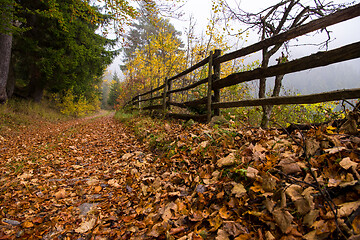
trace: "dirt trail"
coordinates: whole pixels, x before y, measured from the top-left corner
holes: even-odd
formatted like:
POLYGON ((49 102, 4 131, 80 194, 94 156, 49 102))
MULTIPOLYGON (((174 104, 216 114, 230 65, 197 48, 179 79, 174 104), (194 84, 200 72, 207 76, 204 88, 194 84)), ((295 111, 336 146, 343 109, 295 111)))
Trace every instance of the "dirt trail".
MULTIPOLYGON (((95 227, 108 221, 111 222, 112 216, 117 209, 117 205, 122 204, 123 192, 127 185, 121 184, 124 166, 119 161, 126 153, 134 152, 142 158, 146 158, 139 144, 133 136, 125 131, 124 127, 114 120, 112 114, 104 117, 95 117, 70 121, 58 124, 49 124, 33 129, 29 129, 18 135, 9 134, 0 141, 0 168, 1 172, 0 187, 1 191, 0 204, 1 223, 0 228, 0 238, 3 239, 19 237, 25 239, 69 239, 75 239, 80 236, 90 236, 95 227)), ((108 235, 116 236, 116 231, 108 235)))
POLYGON ((107 116, 97 116, 55 124, 47 123, 1 134, 0 143, 0 239, 144 239, 195 240, 210 239, 225 240, 276 239, 285 240, 360 239, 360 137, 336 132, 332 126, 300 132, 296 131, 291 135, 283 134, 278 130, 248 129, 233 129, 193 123, 189 125, 176 122, 156 122, 135 118, 124 124, 116 121, 111 114, 107 116), (143 138, 143 142, 139 141, 132 132, 136 130, 137 137, 143 138), (156 150, 152 155, 148 149, 156 150), (164 155, 157 156, 162 150, 164 155))

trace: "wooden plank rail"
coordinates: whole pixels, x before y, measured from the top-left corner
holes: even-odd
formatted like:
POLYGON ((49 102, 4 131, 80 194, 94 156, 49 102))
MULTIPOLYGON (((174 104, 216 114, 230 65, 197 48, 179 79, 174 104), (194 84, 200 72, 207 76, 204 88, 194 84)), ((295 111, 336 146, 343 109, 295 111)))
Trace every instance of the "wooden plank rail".
POLYGON ((170 100, 169 104, 175 106, 183 108, 192 107, 198 106, 199 105, 203 105, 207 103, 207 99, 209 98, 205 97, 197 100, 191 101, 190 101, 182 103, 172 102, 170 100))
POLYGON ((206 83, 208 82, 208 78, 207 78, 200 80, 194 83, 182 88, 176 89, 169 91, 169 93, 175 93, 184 91, 189 90, 201 85, 206 83))
POLYGON ((171 81, 186 75, 186 74, 190 73, 195 70, 207 64, 209 60, 209 57, 206 58, 198 63, 194 65, 188 69, 169 79, 171 81))
POLYGON ((158 87, 154 89, 139 95, 137 96, 145 96, 145 95, 153 93, 160 90, 164 88, 165 84, 163 84, 158 87))
POLYGON ((139 100, 134 102, 134 104, 136 104, 140 102, 144 102, 156 100, 161 99, 163 99, 163 94, 159 95, 161 96, 158 96, 146 99, 139 100))
POLYGON ((305 70, 328 65, 348 60, 354 59, 360 57, 360 41, 337 49, 325 52, 319 52, 315 54, 295 60, 289 62, 274 66, 269 67, 265 69, 259 68, 251 71, 236 73, 230 75, 213 83, 213 87, 216 89, 219 89, 230 86, 240 83, 249 81, 261 78, 269 77, 291 73, 305 70))
POLYGON ((235 102, 231 102, 215 103, 212 104, 214 108, 228 108, 239 107, 252 106, 273 105, 277 105, 300 104, 311 104, 323 102, 360 98, 360 88, 355 88, 357 89, 340 90, 322 93, 306 95, 295 96, 272 97, 260 99, 244 100, 235 102))
POLYGON ((220 114, 220 109, 225 108, 257 106, 297 104, 310 104, 331 101, 360 98, 360 88, 333 91, 329 92, 298 96, 289 96, 275 97, 227 102, 220 102, 220 90, 237 84, 269 77, 277 76, 325 66, 353 59, 360 58, 360 41, 328 51, 320 52, 284 63, 264 68, 260 68, 250 71, 234 73, 227 76, 221 79, 220 76, 222 63, 242 57, 269 47, 274 45, 281 44, 295 38, 320 29, 360 16, 360 4, 355 5, 338 11, 329 15, 307 23, 249 46, 221 56, 221 50, 216 50, 207 57, 184 71, 172 77, 165 79, 163 84, 156 88, 133 97, 125 106, 136 106, 140 109, 147 110, 161 110, 163 116, 185 119, 192 119, 200 121, 210 121, 212 117, 220 114), (206 97, 200 99, 184 102, 175 102, 171 94, 187 91, 207 83, 206 97), (173 89, 174 81, 206 65, 208 64, 207 77, 181 88, 173 89), (190 109, 195 108, 200 105, 203 105, 201 113, 205 108, 206 114, 200 115, 175 113, 171 112, 171 106, 190 109), (147 102, 151 103, 155 100, 162 100, 160 105, 152 105, 144 107, 142 103, 147 102), (143 97, 150 94, 148 98, 143 97), (153 97, 155 92, 157 96, 153 97))
POLYGON ((151 105, 153 106, 148 106, 143 108, 143 110, 157 110, 162 109, 162 105, 151 105))

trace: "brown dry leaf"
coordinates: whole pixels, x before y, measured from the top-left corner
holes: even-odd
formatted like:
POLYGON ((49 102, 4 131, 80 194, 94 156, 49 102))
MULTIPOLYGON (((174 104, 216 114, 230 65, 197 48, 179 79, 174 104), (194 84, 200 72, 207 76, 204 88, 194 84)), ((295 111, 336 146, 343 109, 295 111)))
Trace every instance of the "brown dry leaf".
POLYGON ((279 164, 277 165, 281 167, 283 172, 286 174, 292 174, 301 172, 301 168, 300 167, 296 162, 296 161, 290 158, 286 159, 281 160, 279 164))
POLYGON ((235 153, 230 153, 229 155, 225 157, 220 159, 217 161, 217 165, 219 168, 224 167, 228 167, 234 165, 236 162, 236 158, 234 154, 235 153))
POLYGON ((19 176, 18 177, 19 179, 23 179, 22 180, 31 178, 33 175, 32 173, 24 173, 19 176))
POLYGON ((231 216, 231 212, 227 210, 228 209, 224 206, 219 210, 219 214, 221 218, 225 219, 229 219, 231 216))
POLYGON ((169 221, 172 217, 173 216, 171 210, 171 208, 167 207, 169 208, 165 208, 164 213, 162 215, 162 219, 165 221, 169 221))
POLYGON ((232 221, 224 221, 223 223, 223 227, 222 229, 227 232, 230 236, 235 237, 241 234, 243 234, 247 232, 245 227, 240 224, 240 223, 232 221))
POLYGON ((80 233, 84 233, 90 230, 95 226, 96 220, 97 219, 93 218, 87 221, 82 222, 80 226, 76 230, 75 228, 75 232, 80 233))
POLYGON ((250 167, 249 166, 246 170, 246 176, 251 179, 257 179, 255 178, 259 176, 258 175, 259 171, 257 169, 250 167))
POLYGON ((340 152, 342 152, 340 151, 347 149, 344 147, 333 147, 335 148, 325 149, 324 150, 324 151, 330 154, 334 154, 340 152))
POLYGON ((297 185, 291 185, 286 189, 286 193, 291 199, 295 204, 297 211, 299 214, 303 215, 309 212, 313 207, 312 197, 310 194, 313 192, 308 190, 306 194, 305 190, 304 192, 301 186, 297 185))
POLYGON ((217 231, 220 226, 222 225, 223 221, 220 216, 221 215, 217 215, 213 218, 208 219, 208 221, 210 225, 213 228, 209 231, 212 232, 217 231))
MULTIPOLYGON (((360 207, 360 200, 353 202, 347 202, 339 205, 340 209, 338 209, 338 217, 346 217, 348 216, 359 207, 360 207)), ((326 215, 327 218, 332 218, 334 217, 332 212, 328 212, 326 215)))
POLYGON ((175 235, 179 233, 183 232, 187 229, 186 228, 185 226, 180 226, 182 227, 172 228, 170 229, 169 234, 171 235, 175 235))
POLYGON ((308 214, 304 216, 303 220, 303 224, 307 226, 312 226, 316 219, 319 215, 320 211, 318 210, 313 210, 315 209, 311 210, 308 214))
POLYGON ((360 234, 360 215, 359 215, 353 220, 352 224, 351 224, 355 234, 357 235, 360 234))
POLYGON ((30 228, 34 227, 34 224, 32 222, 28 221, 27 221, 23 223, 22 226, 22 227, 26 228, 30 228))
POLYGON ((275 209, 272 214, 273 214, 275 221, 280 228, 282 232, 286 234, 290 232, 291 230, 291 225, 293 218, 293 217, 288 211, 281 209, 275 209))
POLYGON ((102 189, 102 187, 100 186, 96 186, 94 189, 95 193, 99 193, 102 189))
POLYGON ((248 240, 252 239, 252 238, 251 234, 243 234, 241 235, 237 236, 239 237, 234 238, 234 240, 248 240))
POLYGON ((267 173, 263 176, 262 183, 262 187, 265 192, 273 192, 276 188, 276 180, 271 174, 267 173))
POLYGON ((219 229, 217 233, 217 235, 215 239, 218 240, 230 240, 229 236, 227 232, 221 229, 219 229))
POLYGON ((99 180, 95 178, 90 178, 86 183, 88 184, 86 185, 93 186, 94 186, 99 184, 99 180))
POLYGON ((122 157, 123 161, 124 159, 125 161, 130 159, 134 154, 132 153, 127 153, 123 155, 122 157))
POLYGON ((55 198, 57 199, 61 199, 66 197, 67 195, 66 190, 65 189, 61 189, 61 190, 55 193, 55 198))
POLYGON ((323 235, 327 235, 327 236, 335 230, 336 228, 335 222, 331 220, 329 221, 328 221, 321 220, 316 222, 312 225, 315 229, 316 233, 316 235, 320 236, 323 235))
POLYGON ((36 224, 39 224, 43 223, 44 219, 43 217, 37 217, 33 219, 32 222, 36 224))
POLYGON ((270 231, 267 231, 265 234, 265 236, 266 240, 275 240, 276 239, 270 231))
POLYGON ((266 149, 260 144, 256 143, 252 150, 254 152, 252 153, 259 152, 261 153, 266 151, 266 149))
POLYGON ((118 180, 114 179, 110 179, 110 181, 109 179, 107 183, 111 186, 117 188, 121 187, 118 182, 118 180))
POLYGON ((327 239, 330 234, 330 233, 321 234, 317 234, 316 230, 312 231, 303 236, 304 239, 309 240, 323 240, 327 239))
POLYGON ((233 182, 232 184, 233 184, 232 192, 231 193, 236 196, 235 197, 239 198, 245 195, 246 194, 246 190, 244 186, 240 183, 233 182))
POLYGON ((353 161, 350 161, 352 160, 348 157, 347 157, 343 159, 342 159, 339 164, 340 164, 341 167, 347 170, 353 167, 356 168, 358 164, 359 163, 357 163, 353 161))
POLYGON ((320 148, 320 143, 314 139, 307 139, 305 142, 306 156, 310 157, 311 156, 315 155, 316 151, 320 148))

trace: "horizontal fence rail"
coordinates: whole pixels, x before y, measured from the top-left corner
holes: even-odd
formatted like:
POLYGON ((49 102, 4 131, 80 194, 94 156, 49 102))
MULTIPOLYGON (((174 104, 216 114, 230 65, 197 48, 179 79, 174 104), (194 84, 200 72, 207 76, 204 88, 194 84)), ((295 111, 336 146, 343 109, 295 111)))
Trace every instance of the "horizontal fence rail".
POLYGON ((227 102, 220 102, 220 89, 255 80, 297 72, 320 67, 353 59, 360 58, 360 41, 328 51, 320 52, 304 57, 287 62, 265 68, 258 68, 251 71, 239 72, 234 73, 220 79, 221 64, 228 61, 251 54, 274 45, 281 44, 287 41, 314 31, 360 16, 360 4, 357 4, 329 15, 302 25, 249 46, 221 56, 221 50, 216 50, 207 57, 184 71, 172 77, 165 79, 163 84, 151 90, 133 97, 125 106, 136 106, 143 110, 162 110, 163 116, 185 119, 192 119, 202 121, 210 121, 212 116, 220 114, 219 109, 225 108, 293 104, 310 104, 331 101, 360 98, 360 88, 339 90, 335 91, 299 96, 288 96, 274 97, 227 102), (172 89, 172 82, 206 65, 208 66, 208 73, 206 78, 197 81, 181 88, 172 89), (207 96, 199 99, 185 102, 176 102, 172 101, 172 94, 187 91, 205 84, 207 84, 207 96), (182 114, 170 112, 171 106, 186 109, 202 106, 207 114, 182 114), (162 100, 161 104, 152 105, 152 101, 162 100), (149 106, 142 107, 142 103, 149 103, 149 106))

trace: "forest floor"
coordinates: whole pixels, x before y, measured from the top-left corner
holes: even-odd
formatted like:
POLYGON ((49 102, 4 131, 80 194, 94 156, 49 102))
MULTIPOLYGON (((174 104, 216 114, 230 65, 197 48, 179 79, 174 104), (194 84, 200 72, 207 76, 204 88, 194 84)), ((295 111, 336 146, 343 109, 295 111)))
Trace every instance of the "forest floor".
POLYGON ((117 120, 110 114, 56 123, 40 122, 16 129, 11 127, 2 128, 0 134, 0 239, 195 239, 239 240, 250 239, 360 239, 360 196, 359 171, 360 137, 341 133, 330 126, 288 134, 276 129, 265 130, 253 128, 236 129, 224 124, 205 125, 200 123, 154 120, 139 117, 117 120))

